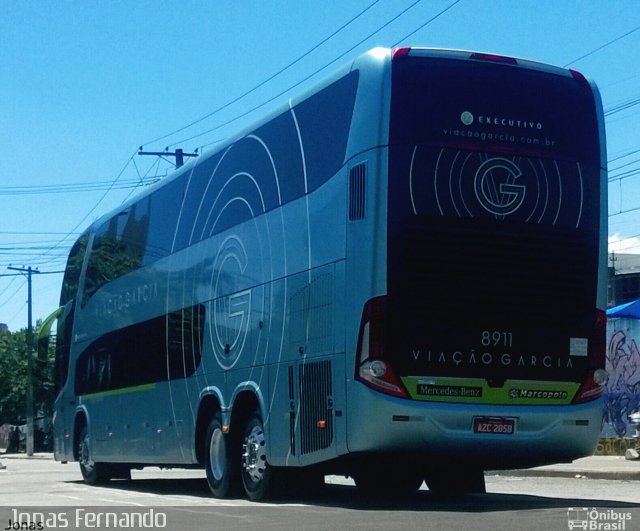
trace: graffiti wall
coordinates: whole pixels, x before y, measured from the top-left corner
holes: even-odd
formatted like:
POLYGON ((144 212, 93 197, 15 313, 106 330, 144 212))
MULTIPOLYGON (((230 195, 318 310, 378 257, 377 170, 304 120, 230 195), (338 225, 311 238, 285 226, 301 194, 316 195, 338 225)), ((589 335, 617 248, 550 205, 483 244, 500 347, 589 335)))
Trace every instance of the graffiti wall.
POLYGON ((640 320, 631 318, 609 318, 607 329, 607 364, 606 369, 610 375, 605 396, 605 406, 602 438, 626 438, 633 437, 635 433, 634 427, 629 424, 627 416, 631 413, 640 409, 640 320))

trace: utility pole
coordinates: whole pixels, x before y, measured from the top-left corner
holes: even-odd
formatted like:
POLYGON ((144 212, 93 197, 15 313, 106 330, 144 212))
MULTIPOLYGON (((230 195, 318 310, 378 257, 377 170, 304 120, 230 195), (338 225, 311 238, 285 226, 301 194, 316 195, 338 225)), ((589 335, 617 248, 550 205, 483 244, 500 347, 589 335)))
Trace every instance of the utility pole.
POLYGON ((618 259, 615 255, 615 251, 612 251, 610 259, 611 263, 610 273, 611 283, 611 291, 612 303, 615 307, 617 304, 617 288, 616 283, 617 285, 616 278, 616 263, 618 259))
POLYGON ((28 326, 26 339, 27 341, 27 376, 26 411, 27 428, 26 447, 27 455, 32 457, 34 449, 34 414, 33 416, 34 404, 33 375, 33 355, 35 351, 33 341, 32 306, 32 275, 41 272, 30 267, 26 268, 18 268, 10 266, 7 269, 19 272, 26 275, 28 280, 28 326))
POLYGON ((181 167, 184 163, 184 157, 198 157, 197 149, 194 153, 185 153, 183 149, 179 148, 172 152, 167 149, 163 152, 148 152, 142 151, 142 146, 138 150, 138 155, 147 155, 164 157, 168 156, 171 157, 175 157, 175 167, 177 168, 181 167))

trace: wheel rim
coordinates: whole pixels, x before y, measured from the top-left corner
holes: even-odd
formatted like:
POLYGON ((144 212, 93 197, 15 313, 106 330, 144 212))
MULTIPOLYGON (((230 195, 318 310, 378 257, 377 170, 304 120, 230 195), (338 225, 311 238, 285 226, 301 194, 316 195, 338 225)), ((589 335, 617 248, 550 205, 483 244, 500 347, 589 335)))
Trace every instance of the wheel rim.
POLYGON ((261 426, 254 426, 245 438, 243 446, 243 453, 242 457, 243 463, 243 469, 248 479, 255 483, 259 483, 263 480, 266 469, 266 442, 263 430, 261 426))
POLYGON ((226 448, 223 431, 219 429, 215 429, 211 437, 209 449, 209 456, 210 470, 213 477, 216 481, 221 481, 226 472, 226 448))
POLYGON ((90 449, 90 439, 88 433, 84 435, 81 441, 79 455, 79 459, 80 465, 85 472, 89 474, 94 470, 95 464, 91 456, 90 449))

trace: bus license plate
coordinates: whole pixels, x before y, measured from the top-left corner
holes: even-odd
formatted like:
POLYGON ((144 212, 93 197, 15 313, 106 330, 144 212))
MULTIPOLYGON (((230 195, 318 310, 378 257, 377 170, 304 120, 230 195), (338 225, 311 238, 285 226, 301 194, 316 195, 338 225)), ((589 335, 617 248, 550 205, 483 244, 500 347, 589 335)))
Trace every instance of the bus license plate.
POLYGON ((496 434, 509 435, 514 434, 515 430, 515 418, 495 417, 473 417, 473 429, 474 433, 496 434))

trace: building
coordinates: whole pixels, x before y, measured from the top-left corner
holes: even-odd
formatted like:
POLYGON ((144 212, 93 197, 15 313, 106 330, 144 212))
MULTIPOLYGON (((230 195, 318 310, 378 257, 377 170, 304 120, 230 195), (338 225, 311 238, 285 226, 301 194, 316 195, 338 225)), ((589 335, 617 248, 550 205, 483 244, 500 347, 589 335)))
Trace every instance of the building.
POLYGON ((608 307, 612 307, 635 300, 640 298, 640 254, 610 253, 608 263, 608 307))

